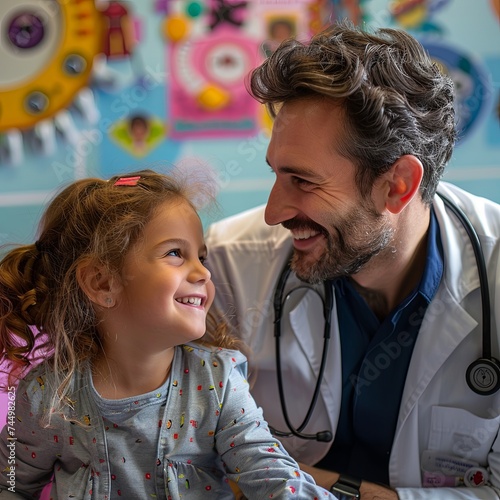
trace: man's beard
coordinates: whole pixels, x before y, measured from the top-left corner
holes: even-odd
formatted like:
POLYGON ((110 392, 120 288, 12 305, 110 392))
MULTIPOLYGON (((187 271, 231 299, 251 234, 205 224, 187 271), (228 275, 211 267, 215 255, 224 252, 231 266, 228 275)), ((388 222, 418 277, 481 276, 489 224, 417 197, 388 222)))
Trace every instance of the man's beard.
POLYGON ((334 221, 327 227, 323 227, 312 221, 292 219, 282 224, 288 229, 308 229, 319 231, 326 240, 326 249, 323 245, 317 252, 306 252, 295 249, 292 257, 291 268, 301 280, 314 284, 330 279, 356 274, 376 255, 386 248, 392 242, 394 231, 382 215, 367 207, 362 207, 348 213, 342 220, 334 221))

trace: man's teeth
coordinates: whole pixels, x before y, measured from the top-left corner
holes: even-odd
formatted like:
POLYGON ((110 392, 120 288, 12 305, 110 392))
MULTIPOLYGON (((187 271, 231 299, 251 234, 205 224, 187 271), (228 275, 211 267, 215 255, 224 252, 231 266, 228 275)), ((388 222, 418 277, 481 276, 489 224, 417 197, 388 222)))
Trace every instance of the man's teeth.
POLYGON ((317 231, 305 229, 306 230, 292 230, 292 234, 294 239, 307 239, 317 235, 319 232, 317 231))
POLYGON ((184 304, 188 304, 188 303, 196 306, 200 306, 202 301, 202 299, 198 297, 185 297, 177 299, 176 298, 177 301, 182 303, 184 304))

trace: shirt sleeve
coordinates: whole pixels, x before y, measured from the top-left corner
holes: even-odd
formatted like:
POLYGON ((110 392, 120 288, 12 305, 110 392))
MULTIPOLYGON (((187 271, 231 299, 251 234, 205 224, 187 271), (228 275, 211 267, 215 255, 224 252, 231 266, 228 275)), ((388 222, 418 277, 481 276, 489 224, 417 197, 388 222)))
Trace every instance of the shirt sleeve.
POLYGON ((333 495, 326 490, 316 485, 312 477, 300 469, 296 461, 289 455, 280 442, 273 437, 260 409, 250 395, 248 382, 245 378, 246 362, 236 363, 226 379, 218 430, 215 437, 217 449, 224 463, 228 477, 237 484, 245 496, 249 498, 299 499, 303 498, 334 499, 333 495))
POLYGON ((57 456, 60 452, 59 444, 53 440, 54 431, 43 426, 41 422, 44 404, 45 381, 42 375, 35 373, 30 375, 24 380, 20 381, 15 394, 9 402, 7 422, 0 434, 0 488, 1 498, 37 498, 44 486, 50 482, 52 477, 54 464, 57 456))

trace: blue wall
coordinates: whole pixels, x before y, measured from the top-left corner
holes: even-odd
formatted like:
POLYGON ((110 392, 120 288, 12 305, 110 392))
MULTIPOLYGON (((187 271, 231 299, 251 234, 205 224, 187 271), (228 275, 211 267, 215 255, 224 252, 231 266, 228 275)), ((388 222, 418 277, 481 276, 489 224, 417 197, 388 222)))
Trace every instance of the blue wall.
MULTIPOLYGON (((191 168, 210 168, 219 181, 220 187, 218 198, 221 209, 205 221, 232 214, 265 202, 272 182, 272 176, 264 160, 268 134, 264 123, 257 123, 258 130, 237 136, 231 134, 193 139, 172 138, 169 132, 173 129, 168 91, 172 76, 167 43, 162 35, 164 16, 157 8, 162 3, 151 0, 134 0, 125 3, 134 15, 139 41, 132 59, 108 64, 108 70, 120 75, 114 87, 108 88, 100 82, 91 86, 100 116, 92 125, 70 107, 70 112, 80 136, 77 143, 70 145, 60 133, 57 138, 57 152, 48 156, 36 154, 25 147, 23 160, 15 166, 0 155, 0 243, 29 241, 34 237, 36 226, 44 205, 56 189, 78 177, 94 175, 106 178, 112 174, 145 166, 168 169, 170 165, 180 162, 191 168), (155 120, 164 128, 161 139, 146 155, 132 155, 112 138, 111 130, 132 115, 140 112, 155 120)), ((447 171, 446 179, 475 193, 500 202, 500 131, 498 111, 500 90, 500 25, 491 3, 486 0, 439 0, 423 2, 425 14, 413 13, 413 17, 396 16, 388 6, 395 3, 383 0, 368 0, 359 3, 364 10, 364 19, 371 26, 404 27, 428 44, 431 52, 442 58, 465 97, 461 103, 462 125, 466 133, 457 148, 447 171)), ((331 1, 332 10, 343 3, 331 1)), ((24 140, 29 140, 29 133, 24 133, 24 140)), ((259 4, 259 0, 253 0, 252 6, 259 4)), ((8 70, 2 66, 0 74, 8 70)), ((290 5, 295 2, 281 2, 290 5)))

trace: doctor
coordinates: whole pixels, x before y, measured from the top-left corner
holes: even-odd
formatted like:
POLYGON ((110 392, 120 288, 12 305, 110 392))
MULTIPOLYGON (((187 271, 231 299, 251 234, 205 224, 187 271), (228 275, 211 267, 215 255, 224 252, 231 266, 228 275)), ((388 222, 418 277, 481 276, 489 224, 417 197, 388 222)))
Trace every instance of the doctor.
POLYGON ((386 29, 371 34, 346 24, 333 26, 305 43, 288 39, 251 75, 251 94, 267 106, 275 120, 266 160, 276 177, 267 205, 213 224, 208 230, 209 266, 218 291, 216 301, 251 349, 252 391, 267 419, 290 453, 305 465, 319 483, 342 498, 383 499, 500 499, 500 413, 499 368, 492 356, 500 357, 500 206, 440 181, 456 139, 452 81, 441 73, 417 41, 403 31, 386 29), (477 234, 484 256, 477 261, 472 237, 453 209, 456 205, 466 214, 477 234), (479 285, 478 264, 484 266, 489 284, 479 285))

